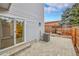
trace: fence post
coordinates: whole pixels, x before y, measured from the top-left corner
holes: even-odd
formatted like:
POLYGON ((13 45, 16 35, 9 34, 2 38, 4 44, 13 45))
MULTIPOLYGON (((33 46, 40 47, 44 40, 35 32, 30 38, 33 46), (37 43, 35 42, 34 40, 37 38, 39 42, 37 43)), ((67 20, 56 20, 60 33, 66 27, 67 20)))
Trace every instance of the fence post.
POLYGON ((79 25, 76 29, 76 46, 79 51, 79 25))
POLYGON ((72 27, 72 41, 74 45, 75 47, 76 45, 76 28, 74 27, 72 27))

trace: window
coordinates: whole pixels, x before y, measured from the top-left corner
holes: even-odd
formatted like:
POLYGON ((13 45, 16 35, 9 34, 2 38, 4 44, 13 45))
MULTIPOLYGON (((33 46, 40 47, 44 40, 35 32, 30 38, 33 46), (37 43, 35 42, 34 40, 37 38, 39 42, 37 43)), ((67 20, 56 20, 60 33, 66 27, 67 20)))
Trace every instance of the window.
POLYGON ((11 46, 19 43, 24 42, 24 21, 22 20, 16 20, 15 18, 15 20, 11 18, 7 17, 3 17, 5 16, 1 17, 0 18, 0 50, 6 48, 7 48, 11 46))
POLYGON ((6 19, 0 19, 0 49, 2 49, 13 45, 14 43, 14 39, 13 28, 14 30, 13 24, 13 20, 9 19, 8 20, 6 19))
POLYGON ((24 32, 24 22, 19 20, 20 21, 16 21, 16 43, 19 43, 25 41, 23 40, 24 38, 24 34, 23 36, 24 32))

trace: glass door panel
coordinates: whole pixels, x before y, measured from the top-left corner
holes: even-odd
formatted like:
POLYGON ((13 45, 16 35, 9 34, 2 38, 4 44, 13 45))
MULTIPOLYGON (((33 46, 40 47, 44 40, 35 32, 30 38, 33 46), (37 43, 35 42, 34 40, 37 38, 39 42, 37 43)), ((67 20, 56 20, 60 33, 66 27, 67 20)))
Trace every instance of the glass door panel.
POLYGON ((14 25, 13 27, 14 23, 13 20, 9 19, 10 18, 6 19, 7 18, 3 19, 0 19, 0 49, 6 48, 10 46, 14 45, 14 25))
POLYGON ((24 41, 24 21, 20 20, 17 20, 16 23, 16 43, 19 43, 24 41))

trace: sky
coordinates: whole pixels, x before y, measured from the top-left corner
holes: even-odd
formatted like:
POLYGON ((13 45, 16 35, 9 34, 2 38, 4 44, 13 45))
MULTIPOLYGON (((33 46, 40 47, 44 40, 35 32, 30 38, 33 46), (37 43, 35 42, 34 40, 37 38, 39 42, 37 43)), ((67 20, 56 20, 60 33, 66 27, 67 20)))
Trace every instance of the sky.
POLYGON ((73 4, 71 3, 45 3, 44 6, 44 16, 45 22, 52 21, 56 21, 61 20, 61 16, 64 10, 71 7, 73 4))

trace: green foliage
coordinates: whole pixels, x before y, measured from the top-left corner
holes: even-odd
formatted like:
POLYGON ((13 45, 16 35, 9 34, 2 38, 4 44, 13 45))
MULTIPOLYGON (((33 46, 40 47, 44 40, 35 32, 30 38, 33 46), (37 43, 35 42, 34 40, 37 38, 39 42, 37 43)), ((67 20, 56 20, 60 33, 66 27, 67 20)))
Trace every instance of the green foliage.
POLYGON ((66 24, 70 24, 74 26, 75 26, 79 25, 79 4, 77 3, 73 5, 72 8, 69 8, 64 11, 62 15, 62 23, 66 24))

